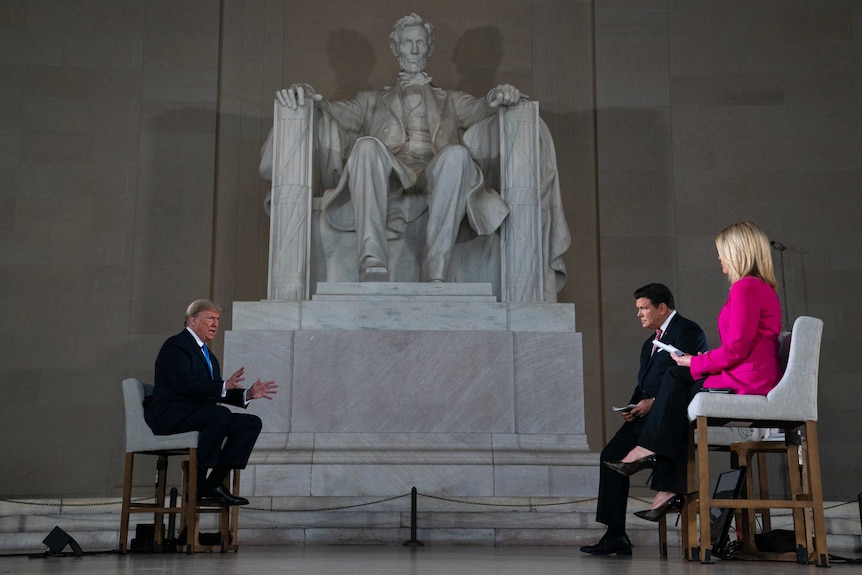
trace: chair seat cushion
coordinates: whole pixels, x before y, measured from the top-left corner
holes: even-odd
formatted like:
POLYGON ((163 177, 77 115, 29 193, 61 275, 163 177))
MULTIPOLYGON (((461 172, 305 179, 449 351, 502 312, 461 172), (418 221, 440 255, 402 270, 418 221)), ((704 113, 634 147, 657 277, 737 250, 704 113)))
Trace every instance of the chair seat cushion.
POLYGON ((168 435, 156 435, 151 432, 147 433, 145 429, 138 437, 127 437, 127 444, 126 451, 142 452, 143 451, 158 451, 180 449, 186 449, 197 447, 199 432, 193 431, 168 435))
POLYGON ((701 392, 695 395, 688 407, 688 417, 691 422, 695 421, 698 416, 706 416, 711 424, 745 427, 753 426, 762 427, 781 427, 796 426, 809 419, 806 409, 773 401, 766 396, 756 395, 714 394, 701 392))

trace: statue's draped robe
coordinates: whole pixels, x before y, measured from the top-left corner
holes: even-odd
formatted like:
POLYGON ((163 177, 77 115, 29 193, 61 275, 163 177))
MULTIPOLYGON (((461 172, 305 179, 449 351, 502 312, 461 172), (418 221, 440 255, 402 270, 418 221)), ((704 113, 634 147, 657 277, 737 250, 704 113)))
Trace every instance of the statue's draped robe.
MULTIPOLYGON (((361 92, 351 99, 337 102, 322 101, 319 105, 317 164, 322 198, 323 217, 337 230, 354 231, 356 227, 348 188, 351 176, 347 168, 347 159, 356 140, 365 136, 375 137, 395 154, 406 138, 400 107, 400 88, 396 86, 379 91, 361 92)), ((433 151, 437 152, 445 146, 459 143, 468 148, 480 171, 467 196, 467 218, 472 229, 479 235, 487 235, 495 232, 509 213, 509 209, 496 191, 499 187, 499 167, 500 133, 498 117, 485 101, 459 91, 447 91, 428 85, 425 98, 433 151)), ((553 141, 545 123, 540 121, 539 143, 542 228, 542 260, 544 267, 544 301, 556 302, 556 294, 564 285, 566 270, 562 256, 569 247, 571 239, 563 211, 553 141)), ((389 239, 400 237, 407 225, 421 216, 427 209, 426 197, 409 189, 415 184, 415 173, 393 165, 386 232, 389 239)), ((262 151, 261 176, 271 179, 271 133, 262 151)))

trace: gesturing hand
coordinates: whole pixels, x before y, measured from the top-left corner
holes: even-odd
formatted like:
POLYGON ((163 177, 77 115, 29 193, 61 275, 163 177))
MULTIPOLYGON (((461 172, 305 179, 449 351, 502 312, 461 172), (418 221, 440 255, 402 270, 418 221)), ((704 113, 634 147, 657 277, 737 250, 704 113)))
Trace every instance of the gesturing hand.
POLYGON ((273 380, 262 382, 259 378, 248 390, 246 393, 246 400, 263 398, 272 400, 278 386, 273 380))
POLYGON ((244 367, 240 367, 229 379, 225 381, 225 390, 238 389, 245 389, 240 385, 244 378, 244 367))

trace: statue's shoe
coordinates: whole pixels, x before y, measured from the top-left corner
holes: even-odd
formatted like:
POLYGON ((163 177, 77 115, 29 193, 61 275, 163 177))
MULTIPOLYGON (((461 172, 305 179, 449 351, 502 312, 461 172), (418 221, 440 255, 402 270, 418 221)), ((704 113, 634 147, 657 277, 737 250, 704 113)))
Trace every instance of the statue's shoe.
POLYGON ((360 282, 389 282, 390 277, 388 268, 380 266, 366 268, 360 275, 360 282))

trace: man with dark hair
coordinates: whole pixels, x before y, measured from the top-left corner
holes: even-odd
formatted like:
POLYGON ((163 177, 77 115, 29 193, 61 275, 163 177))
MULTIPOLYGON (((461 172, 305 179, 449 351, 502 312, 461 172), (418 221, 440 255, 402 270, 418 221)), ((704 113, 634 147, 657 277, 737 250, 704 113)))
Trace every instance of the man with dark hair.
POLYGON ((154 393, 145 406, 145 419, 155 434, 165 435, 198 430, 198 491, 200 502, 233 505, 246 505, 249 500, 227 491, 223 483, 231 469, 244 469, 262 427, 261 419, 254 414, 235 413, 219 403, 245 408, 251 400, 261 398, 272 399, 277 387, 274 381, 257 381, 246 390, 241 384, 244 379, 244 367, 240 367, 229 379, 222 380, 218 359, 206 347, 217 335, 221 307, 209 300, 196 300, 187 307, 185 319, 185 329, 164 342, 155 363, 154 393), (213 469, 207 477, 206 472, 209 468, 213 469))
MULTIPOLYGON (((600 459, 604 461, 619 461, 636 445, 643 426, 644 416, 650 411, 665 372, 676 364, 667 352, 654 347, 653 342, 656 338, 685 352, 694 355, 707 350, 705 334, 699 325, 676 312, 673 296, 669 288, 663 284, 652 283, 635 290, 634 295, 638 316, 643 327, 652 332, 643 344, 641 351, 637 385, 629 403, 632 408, 620 412, 624 422, 622 426, 602 451, 600 459)), ((626 510, 629 488, 629 478, 601 465, 596 521, 607 525, 607 531, 597 544, 581 547, 582 552, 597 555, 631 555, 631 543, 625 531, 626 510)))

